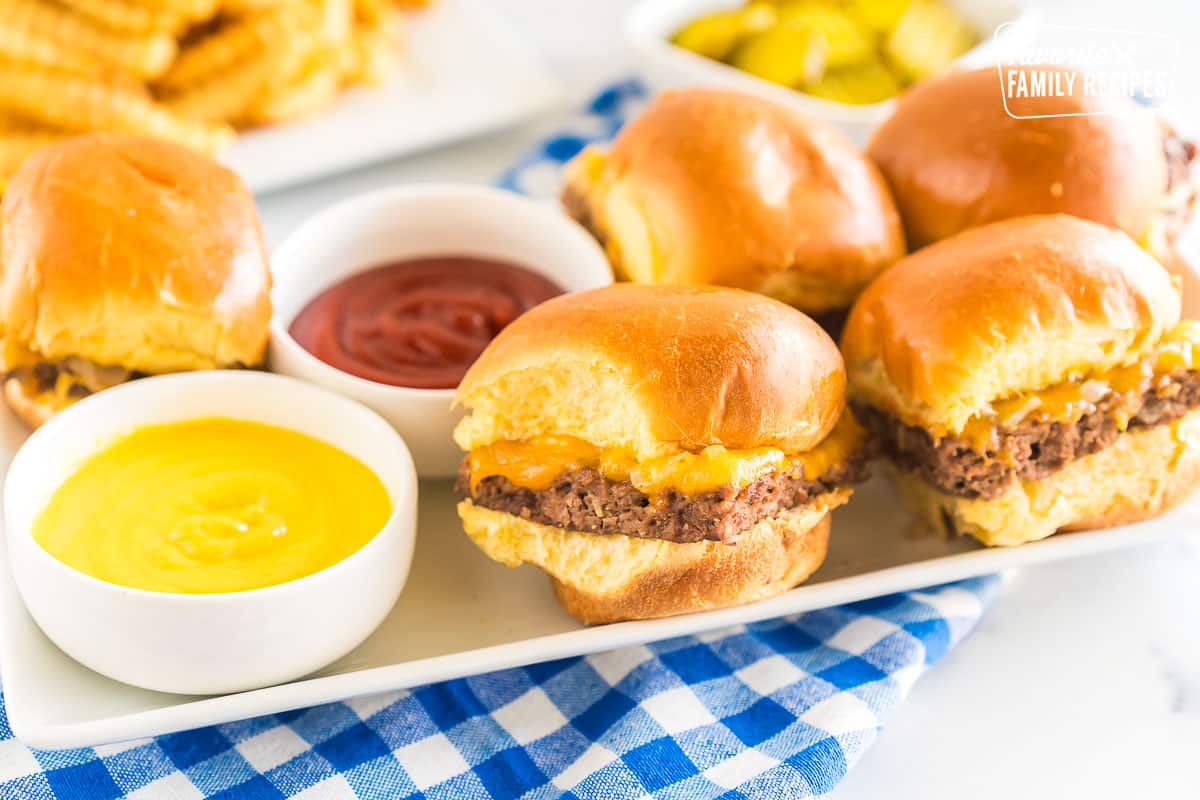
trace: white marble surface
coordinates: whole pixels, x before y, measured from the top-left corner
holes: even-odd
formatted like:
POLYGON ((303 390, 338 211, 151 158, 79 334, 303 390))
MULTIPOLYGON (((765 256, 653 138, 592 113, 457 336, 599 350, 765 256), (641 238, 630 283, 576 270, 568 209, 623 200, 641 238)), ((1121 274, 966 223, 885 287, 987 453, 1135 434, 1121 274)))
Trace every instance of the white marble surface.
MULTIPOLYGON (((974 634, 922 680, 856 768, 832 795, 835 799, 958 800, 1089 798, 1093 800, 1200 797, 1200 536, 1181 534, 1178 543, 1035 568, 1010 576, 1004 592, 974 634)), ((299 221, 332 202, 375 187, 410 181, 449 180, 488 181, 553 121, 545 118, 513 131, 406 160, 390 162, 260 199, 268 236, 275 243, 299 221)), ((629 64, 622 42, 623 16, 636 0, 492 0, 552 65, 571 98, 580 98, 605 77, 624 74, 629 64)), ((1081 25, 1175 31, 1184 43, 1178 115, 1194 119, 1200 83, 1196 42, 1200 33, 1200 7, 1192 0, 1133 4, 1110 0, 1103 3, 1057 4, 1047 10, 1058 21, 1081 25)))

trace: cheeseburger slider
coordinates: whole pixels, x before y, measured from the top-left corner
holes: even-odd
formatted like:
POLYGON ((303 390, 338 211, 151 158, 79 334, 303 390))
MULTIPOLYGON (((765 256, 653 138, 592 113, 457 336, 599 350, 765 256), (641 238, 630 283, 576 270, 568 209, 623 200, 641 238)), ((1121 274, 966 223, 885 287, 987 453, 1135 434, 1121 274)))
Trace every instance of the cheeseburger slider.
POLYGON ((921 247, 973 226, 1026 214, 1065 213, 1121 229, 1165 260, 1170 245, 1189 217, 1197 190, 1189 179, 1189 164, 1196 152, 1151 111, 1126 98, 1086 93, 1084 75, 1067 69, 1041 66, 1020 68, 1009 87, 995 67, 950 74, 919 84, 901 98, 893 115, 877 129, 866 150, 887 179, 900 211, 911 248, 921 247), (1021 76, 1026 82, 1040 76, 1070 92, 1070 96, 1018 97, 1021 76))
POLYGON ((268 334, 270 279, 257 215, 251 195, 235 174, 191 150, 158 140, 100 133, 62 141, 29 156, 13 177, 3 197, 0 292, 0 314, 5 400, 26 424, 35 427, 80 397, 142 375, 187 370, 258 365, 262 360, 268 334))
POLYGON ((512 567, 528 561, 550 574, 556 596, 570 613, 588 623, 654 617, 749 602, 784 592, 807 578, 824 561, 831 509, 845 503, 863 468, 865 433, 844 410, 845 373, 840 356, 831 339, 808 317, 769 298, 729 289, 622 284, 553 299, 520 316, 493 340, 459 386, 458 399, 469 411, 454 433, 466 455, 460 475, 460 515, 467 533, 487 555, 512 567))
POLYGON ((842 345, 848 372, 852 407, 893 463, 907 504, 937 529, 972 535, 988 545, 1012 545, 1043 538, 1057 531, 1103 527, 1151 517, 1182 501, 1200 477, 1200 323, 1180 320, 1180 299, 1166 270, 1122 232, 1063 214, 1017 218, 971 229, 904 258, 867 289, 849 314, 842 345))
POLYGON ((568 165, 563 200, 566 208, 605 244, 619 278, 645 283, 726 285, 764 293, 812 314, 839 318, 864 286, 883 269, 905 253, 899 216, 881 177, 844 134, 829 125, 754 96, 714 88, 666 91, 622 130, 610 148, 589 147, 568 165))

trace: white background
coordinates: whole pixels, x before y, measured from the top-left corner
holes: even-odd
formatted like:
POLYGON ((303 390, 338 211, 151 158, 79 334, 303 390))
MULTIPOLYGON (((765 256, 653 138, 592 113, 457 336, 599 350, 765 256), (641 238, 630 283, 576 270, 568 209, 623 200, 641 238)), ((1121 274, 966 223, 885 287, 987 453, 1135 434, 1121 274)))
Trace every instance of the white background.
MULTIPOLYGON (((858 765, 832 795, 837 800, 885 798, 892 800, 1089 798, 1131 800, 1200 797, 1200 540, 1183 534, 1175 544, 1029 569, 1010 575, 1004 591, 971 638, 950 653, 917 687, 858 765)), ((635 0, 490 0, 544 57, 564 85, 564 106, 584 96, 607 77, 625 75, 632 67, 622 42, 623 17, 635 0)), ((374 187, 419 180, 488 181, 541 133, 553 127, 552 115, 516 130, 409 159, 387 163, 260 199, 268 236, 276 244, 297 222, 332 202, 374 187)), ((1078 25, 1170 32, 1179 37, 1183 53, 1173 114, 1194 137, 1200 137, 1196 98, 1200 97, 1200 1, 1126 3, 1110 0, 1102 3, 1055 4, 1046 10, 1053 20, 1078 25)))

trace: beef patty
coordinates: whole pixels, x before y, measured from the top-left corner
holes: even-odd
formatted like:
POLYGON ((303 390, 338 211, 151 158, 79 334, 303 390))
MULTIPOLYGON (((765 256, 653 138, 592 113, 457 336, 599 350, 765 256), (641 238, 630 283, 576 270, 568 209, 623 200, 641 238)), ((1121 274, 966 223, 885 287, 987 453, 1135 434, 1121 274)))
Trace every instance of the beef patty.
POLYGON ((501 476, 486 476, 471 490, 467 459, 460 467, 456 490, 479 506, 510 514, 538 523, 595 534, 618 534, 683 543, 711 540, 732 544, 758 521, 806 504, 821 494, 866 478, 867 451, 861 450, 813 481, 780 473, 769 474, 739 489, 730 484, 714 491, 690 495, 671 490, 650 497, 626 481, 612 481, 591 467, 562 474, 548 490, 536 491, 517 486, 501 476))
POLYGON ((857 419, 873 433, 881 450, 902 469, 914 473, 944 493, 958 497, 992 499, 1000 495, 1017 480, 1035 480, 1049 476, 1073 460, 1098 451, 1112 444, 1121 432, 1114 417, 1118 409, 1130 415, 1129 429, 1169 423, 1200 405, 1200 372, 1182 372, 1164 376, 1140 396, 1110 394, 1095 405, 1095 409, 1073 423, 1031 418, 996 432, 994 449, 979 453, 966 439, 950 436, 937 439, 921 427, 911 426, 869 405, 852 403, 857 419))

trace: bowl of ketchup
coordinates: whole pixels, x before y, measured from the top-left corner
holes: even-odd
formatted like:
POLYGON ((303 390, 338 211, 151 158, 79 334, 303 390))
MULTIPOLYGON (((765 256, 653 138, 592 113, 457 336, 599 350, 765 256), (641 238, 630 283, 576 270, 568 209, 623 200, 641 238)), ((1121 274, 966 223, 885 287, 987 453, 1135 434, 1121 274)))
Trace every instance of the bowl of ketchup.
POLYGON ((377 191, 342 202, 302 224, 278 249, 272 258, 274 311, 269 359, 271 369, 318 384, 362 402, 383 415, 404 438, 422 477, 449 477, 456 473, 461 456, 450 435, 461 414, 450 407, 458 381, 495 335, 524 311, 556 295, 611 284, 612 274, 605 255, 590 235, 558 210, 505 191, 466 185, 426 184, 377 191))

